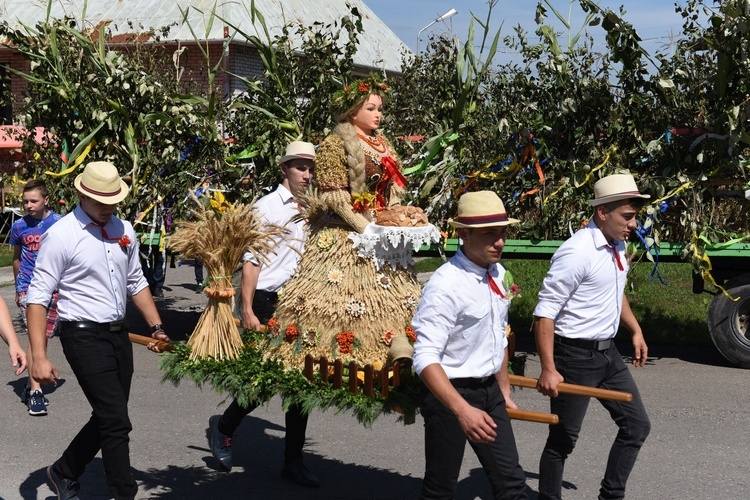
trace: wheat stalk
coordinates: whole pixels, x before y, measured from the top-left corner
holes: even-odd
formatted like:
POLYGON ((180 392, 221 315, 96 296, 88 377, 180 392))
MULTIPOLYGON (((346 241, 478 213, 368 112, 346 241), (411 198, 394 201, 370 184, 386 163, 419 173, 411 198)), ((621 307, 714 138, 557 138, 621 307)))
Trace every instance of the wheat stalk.
POLYGON ((169 238, 168 245, 171 250, 183 253, 184 257, 200 259, 206 268, 210 282, 205 292, 209 295, 209 302, 188 341, 192 348, 191 359, 212 357, 216 359, 234 359, 239 355, 243 344, 232 314, 231 297, 234 293, 232 286, 232 274, 239 268, 243 254, 248 251, 252 252, 263 266, 268 263, 267 255, 274 252, 275 242, 288 232, 285 228, 264 222, 258 213, 253 210, 254 201, 248 205, 241 204, 219 212, 203 208, 196 210, 194 220, 181 223, 174 235, 169 238))

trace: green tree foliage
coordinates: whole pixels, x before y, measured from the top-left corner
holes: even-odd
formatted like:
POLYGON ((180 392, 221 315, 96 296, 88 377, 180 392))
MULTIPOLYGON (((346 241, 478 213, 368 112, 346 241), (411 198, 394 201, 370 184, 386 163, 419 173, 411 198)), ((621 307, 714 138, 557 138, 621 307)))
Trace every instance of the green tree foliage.
MULTIPOLYGON (((412 202, 423 206, 438 225, 451 215, 456 197, 465 190, 492 189, 500 193, 512 214, 525 222, 512 236, 561 240, 588 218, 592 183, 605 174, 630 170, 653 199, 643 218, 653 228, 648 240, 716 241, 746 230, 748 202, 736 195, 748 187, 745 170, 750 112, 748 106, 747 1, 690 0, 675 9, 684 17, 683 32, 668 49, 648 55, 624 10, 603 9, 591 0, 569 0, 567 15, 559 10, 560 1, 540 0, 534 13, 537 26, 533 35, 516 26, 509 35, 488 29, 496 1, 490 1, 486 16, 474 16, 464 44, 445 38, 433 39, 424 54, 405 54, 401 75, 388 75, 395 94, 386 110, 385 131, 389 136, 422 136, 422 141, 396 141, 410 181, 412 202), (520 54, 513 62, 498 64, 492 59, 500 49, 520 54), (594 50, 594 36, 606 39, 606 50, 594 50), (571 21, 575 8, 584 14, 577 26, 571 21)), ((136 42, 127 51, 108 44, 106 30, 91 33, 79 30, 72 20, 53 21, 15 31, 5 26, 2 33, 32 61, 24 122, 49 128, 55 146, 38 149, 39 158, 29 175, 47 171, 58 174, 86 153, 86 160, 106 158, 128 167, 136 193, 135 204, 141 207, 157 193, 183 199, 188 188, 207 177, 225 188, 228 199, 249 199, 277 182, 276 158, 290 139, 320 141, 335 123, 328 102, 334 91, 354 79, 353 57, 363 28, 358 10, 333 23, 287 23, 279 36, 271 37, 262 16, 249 4, 262 35, 256 38, 236 26, 236 37, 244 38, 257 50, 265 66, 264 78, 244 79, 247 91, 227 102, 209 86, 207 92, 189 88, 179 76, 179 54, 159 54, 136 42), (60 165, 59 154, 66 144, 70 158, 67 167, 60 165), (175 72, 155 71, 171 64, 175 72)), ((201 43, 209 85, 219 69, 220 54, 209 54, 209 45, 201 43)), ((58 177, 62 189, 72 189, 72 175, 58 177)), ((207 12, 208 25, 217 16, 207 12)), ((205 35, 193 33, 199 43, 205 35)))
MULTIPOLYGON (((73 180, 85 163, 96 160, 107 160, 117 165, 132 185, 132 193, 123 209, 124 217, 132 217, 159 198, 182 195, 192 188, 207 169, 213 168, 224 155, 223 139, 216 131, 223 104, 209 84, 207 95, 192 93, 180 83, 179 72, 164 72, 162 68, 179 66, 180 60, 135 40, 128 44, 113 46, 108 41, 111 35, 103 28, 97 31, 78 28, 78 23, 72 19, 48 20, 34 27, 26 26, 14 31, 6 23, 0 29, 3 36, 30 60, 30 73, 20 73, 29 83, 23 109, 23 121, 28 127, 43 126, 49 133, 48 140, 40 146, 28 137, 25 146, 36 159, 26 167, 26 177, 45 177, 62 200, 75 203, 73 180)), ((158 41, 161 33, 150 33, 158 41)))

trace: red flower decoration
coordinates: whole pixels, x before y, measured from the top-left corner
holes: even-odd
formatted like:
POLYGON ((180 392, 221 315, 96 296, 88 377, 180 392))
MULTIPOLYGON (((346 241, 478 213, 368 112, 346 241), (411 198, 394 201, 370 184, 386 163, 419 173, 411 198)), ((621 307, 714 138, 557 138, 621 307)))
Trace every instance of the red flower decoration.
POLYGON ((361 82, 359 82, 358 85, 358 91, 362 93, 369 92, 370 88, 369 84, 361 82))
POLYGON ((407 326, 405 330, 406 335, 412 343, 416 341, 416 335, 412 326, 407 326))
POLYGON ((354 332, 350 331, 346 331, 338 334, 336 337, 339 348, 339 351, 343 354, 347 354, 351 353, 354 339, 354 332))
POLYGON ((286 335, 286 341, 291 342, 295 341, 299 336, 299 332, 295 324, 296 323, 291 323, 286 329, 285 333, 286 335))
POLYGON ((277 318, 273 317, 269 319, 267 327, 268 330, 274 337, 278 335, 280 331, 281 326, 280 323, 277 318))
POLYGON ((126 248, 131 242, 131 241, 128 235, 125 235, 118 239, 119 244, 122 248, 126 248))

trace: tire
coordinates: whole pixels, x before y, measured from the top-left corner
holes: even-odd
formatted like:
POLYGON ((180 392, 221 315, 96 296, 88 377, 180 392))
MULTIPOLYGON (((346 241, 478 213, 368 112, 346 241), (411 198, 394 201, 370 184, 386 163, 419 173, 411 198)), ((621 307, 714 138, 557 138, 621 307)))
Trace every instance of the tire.
POLYGON ((725 358, 737 366, 744 368, 750 368, 750 284, 731 288, 726 291, 733 297, 738 298, 737 302, 730 300, 722 293, 717 294, 714 298, 709 309, 708 318, 708 324, 711 337, 716 347, 725 358))

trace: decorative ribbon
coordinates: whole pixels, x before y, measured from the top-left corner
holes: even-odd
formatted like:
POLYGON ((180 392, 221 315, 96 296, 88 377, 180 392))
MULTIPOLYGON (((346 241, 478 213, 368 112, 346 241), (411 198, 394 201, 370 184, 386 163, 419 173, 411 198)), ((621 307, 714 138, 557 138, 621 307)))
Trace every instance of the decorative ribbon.
POLYGON ((61 177, 66 175, 73 171, 81 165, 89 153, 92 148, 96 145, 96 140, 92 139, 79 156, 77 157, 72 166, 63 170, 59 172, 45 171, 45 174, 54 177, 61 177))
POLYGON ((108 235, 103 225, 95 222, 90 223, 99 228, 101 231, 103 238, 108 241, 117 241, 121 247, 125 248, 131 243, 129 236, 126 234, 120 237, 112 238, 108 235))
POLYGON ((500 298, 505 298, 505 296, 500 289, 492 277, 488 269, 486 273, 490 289, 496 294, 500 296, 500 298))
POLYGON ((377 186, 376 193, 376 206, 378 209, 382 209, 386 207, 385 193, 389 183, 392 180, 397 185, 402 188, 405 188, 407 184, 407 180, 400 172, 397 165, 390 155, 381 158, 380 161, 384 171, 384 173, 380 181, 377 186))
POLYGON ((609 244, 611 245, 608 245, 612 252, 616 261, 617 266, 620 271, 624 271, 624 267, 623 266, 618 252, 615 245, 609 244))
POLYGON ((399 171, 398 166, 391 156, 386 156, 381 158, 381 164, 384 168, 385 172, 381 183, 385 184, 392 179, 400 188, 405 188, 407 184, 407 181, 403 174, 399 171))

